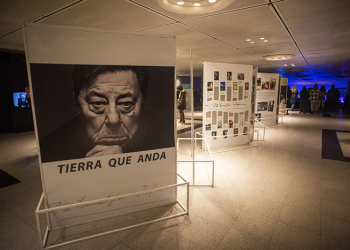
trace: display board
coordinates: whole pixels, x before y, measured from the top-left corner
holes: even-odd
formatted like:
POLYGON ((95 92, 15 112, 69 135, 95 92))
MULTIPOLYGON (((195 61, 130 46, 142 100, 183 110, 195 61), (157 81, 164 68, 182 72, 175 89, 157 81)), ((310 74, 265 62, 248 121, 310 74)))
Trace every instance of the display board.
POLYGON ((258 73, 257 78, 256 106, 255 116, 260 119, 261 123, 267 126, 275 126, 277 119, 278 102, 279 82, 279 78, 280 80, 279 74, 267 73, 258 73))
POLYGON ((147 36, 43 25, 25 24, 24 29, 25 45, 34 112, 36 136, 38 141, 39 159, 44 191, 48 207, 54 207, 115 196, 115 200, 60 210, 50 214, 52 228, 62 227, 176 202, 176 190, 169 189, 127 198, 117 199, 122 195, 169 185, 176 183, 176 159, 174 129, 175 37, 147 36))
POLYGON ((203 81, 205 85, 203 89, 203 133, 206 137, 209 145, 211 149, 216 149, 229 147, 249 143, 249 138, 248 134, 251 124, 250 119, 250 115, 253 66, 251 65, 225 64, 219 63, 204 63, 204 77, 203 81))

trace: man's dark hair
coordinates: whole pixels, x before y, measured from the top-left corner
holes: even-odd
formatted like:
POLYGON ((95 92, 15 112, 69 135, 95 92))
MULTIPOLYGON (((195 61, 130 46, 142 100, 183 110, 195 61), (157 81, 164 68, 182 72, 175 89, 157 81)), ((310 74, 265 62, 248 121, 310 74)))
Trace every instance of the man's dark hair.
POLYGON ((72 75, 73 81, 73 87, 75 100, 77 100, 81 89, 85 84, 88 86, 101 74, 109 72, 112 73, 126 71, 131 71, 135 73, 138 83, 143 99, 145 99, 147 94, 147 90, 148 84, 150 78, 149 73, 146 67, 140 66, 130 66, 108 65, 75 65, 73 69, 72 75))
POLYGON ((334 88, 335 87, 334 83, 332 86, 331 84, 331 88, 334 88))

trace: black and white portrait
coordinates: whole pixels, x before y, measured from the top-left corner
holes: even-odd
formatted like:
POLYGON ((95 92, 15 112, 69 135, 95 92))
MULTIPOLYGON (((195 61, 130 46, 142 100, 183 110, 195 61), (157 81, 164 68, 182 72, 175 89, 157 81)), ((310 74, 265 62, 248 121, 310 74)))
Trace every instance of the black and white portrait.
POLYGON ((174 85, 174 67, 138 66, 104 65, 73 65, 51 64, 31 64, 32 85, 40 149, 42 162, 48 162, 126 153, 170 147, 174 147, 174 130, 173 109, 174 88, 167 88, 162 86, 174 85))

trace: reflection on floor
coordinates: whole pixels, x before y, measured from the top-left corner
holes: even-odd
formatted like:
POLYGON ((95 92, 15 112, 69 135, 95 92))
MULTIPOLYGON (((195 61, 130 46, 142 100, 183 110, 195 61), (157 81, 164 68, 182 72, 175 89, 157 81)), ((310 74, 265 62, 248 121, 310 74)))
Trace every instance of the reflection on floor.
MULTIPOLYGON (((323 133, 330 131, 327 139, 333 146, 338 144, 344 158, 349 153, 346 147, 349 137, 350 119, 332 119, 310 114, 302 115, 285 116, 283 126, 267 129, 265 142, 260 142, 257 147, 215 154, 215 187, 190 188, 190 216, 177 218, 116 233, 57 248, 58 249, 168 249, 288 249, 350 249, 350 166, 348 161, 322 158, 326 143, 323 133)), ((0 189, 0 249, 39 249, 34 212, 42 192, 40 173, 38 165, 35 137, 33 131, 17 134, 0 134, 0 169, 22 182, 0 189)), ((166 206, 120 217, 101 221, 96 224, 89 224, 56 232, 50 242, 57 242, 71 237, 88 235, 93 231, 125 224, 176 212, 176 207, 166 206)), ((179 200, 184 198, 184 190, 178 190, 179 200)), ((179 134, 179 137, 189 137, 190 131, 179 134)), ((180 150, 190 151, 189 143, 180 150)))

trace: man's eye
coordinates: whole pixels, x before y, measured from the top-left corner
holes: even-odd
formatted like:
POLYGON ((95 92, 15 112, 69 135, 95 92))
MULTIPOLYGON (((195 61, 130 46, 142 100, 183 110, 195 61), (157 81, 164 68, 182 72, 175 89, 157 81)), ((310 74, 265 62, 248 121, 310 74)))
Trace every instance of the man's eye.
POLYGON ((92 102, 91 104, 94 108, 98 109, 103 108, 106 104, 107 103, 101 102, 92 102))
POLYGON ((125 111, 129 111, 133 109, 134 105, 134 103, 132 102, 122 102, 117 104, 125 111))

